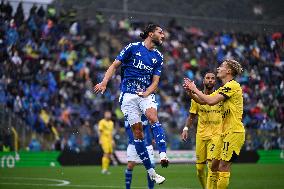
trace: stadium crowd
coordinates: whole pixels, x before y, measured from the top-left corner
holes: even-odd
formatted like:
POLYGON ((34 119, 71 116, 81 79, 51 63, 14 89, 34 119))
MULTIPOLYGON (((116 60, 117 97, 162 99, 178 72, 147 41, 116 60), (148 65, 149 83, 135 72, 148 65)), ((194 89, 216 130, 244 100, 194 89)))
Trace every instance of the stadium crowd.
MULTIPOLYGON (((122 113, 118 104, 120 78, 118 76, 109 83, 110 86, 104 95, 95 95, 89 90, 90 86, 88 80, 97 83, 102 79, 104 71, 111 63, 119 52, 127 43, 140 40, 139 35, 144 23, 132 23, 127 20, 116 20, 114 16, 107 20, 100 12, 94 19, 76 20, 76 10, 56 12, 54 8, 50 7, 46 10, 35 5, 31 9, 27 18, 24 14, 21 2, 14 14, 12 6, 2 0, 0 7, 0 103, 10 109, 36 133, 54 133, 57 137, 57 149, 84 150, 93 148, 97 143, 97 123, 103 116, 104 110, 112 110, 116 131, 117 149, 125 149, 126 143, 123 126, 124 122, 122 113)), ((242 84, 245 108, 243 122, 247 132, 245 150, 284 148, 284 76, 284 37, 282 33, 267 34, 224 32, 211 32, 192 27, 181 27, 173 19, 165 28, 166 39, 161 50, 164 56, 164 67, 157 98, 159 106, 159 117, 167 129, 167 135, 170 149, 194 148, 194 133, 189 144, 182 144, 179 135, 181 130, 184 126, 190 104, 190 100, 186 95, 182 87, 182 83, 184 76, 196 80, 198 85, 202 86, 202 77, 206 71, 216 69, 223 59, 233 57, 241 62, 245 70, 242 76, 237 79, 242 84)), ((46 146, 35 149, 50 149, 56 147, 46 146)), ((36 137, 32 139, 30 146, 36 142, 36 137)))

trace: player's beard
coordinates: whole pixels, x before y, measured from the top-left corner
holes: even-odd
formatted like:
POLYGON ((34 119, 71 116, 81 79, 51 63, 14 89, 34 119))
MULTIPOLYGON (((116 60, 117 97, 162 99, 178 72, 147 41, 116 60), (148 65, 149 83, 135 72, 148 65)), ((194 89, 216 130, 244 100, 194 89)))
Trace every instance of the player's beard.
POLYGON ((162 45, 162 41, 161 41, 158 39, 153 38, 152 41, 153 42, 155 46, 161 46, 162 45))
POLYGON ((208 83, 206 85, 205 83, 205 88, 208 90, 212 90, 214 88, 214 84, 208 83))

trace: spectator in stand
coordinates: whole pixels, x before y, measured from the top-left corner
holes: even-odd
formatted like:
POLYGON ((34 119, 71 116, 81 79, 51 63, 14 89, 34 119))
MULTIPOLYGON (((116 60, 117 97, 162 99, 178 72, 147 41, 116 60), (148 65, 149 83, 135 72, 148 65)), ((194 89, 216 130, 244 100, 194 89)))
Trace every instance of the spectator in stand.
MULTIPOLYGON (((0 97, 5 106, 15 112, 21 112, 19 117, 33 130, 40 133, 51 133, 50 129, 41 119, 41 111, 46 104, 46 111, 55 124, 56 129, 60 130, 60 139, 64 138, 63 133, 67 133, 67 138, 72 136, 73 130, 81 124, 80 120, 88 120, 93 134, 93 127, 106 109, 111 109, 114 113, 119 107, 117 102, 119 84, 121 79, 117 74, 110 83, 105 95, 96 97, 87 90, 86 82, 89 78, 95 82, 101 81, 106 67, 111 63, 106 57, 114 58, 120 49, 128 43, 137 39, 137 34, 144 27, 143 23, 133 25, 128 19, 117 20, 113 17, 108 21, 102 14, 98 14, 95 20, 80 21, 76 19, 76 11, 64 14, 59 13, 57 18, 55 9, 51 7, 47 11, 42 7, 33 7, 27 19, 23 16, 23 9, 20 3, 15 15, 9 1, 0 1, 0 73, 1 85, 4 91, 0 90, 0 97)), ((166 39, 164 45, 164 66, 168 73, 162 75, 159 86, 164 89, 158 92, 156 97, 160 108, 161 122, 168 124, 166 128, 170 131, 169 142, 171 149, 177 149, 181 147, 181 143, 175 142, 185 122, 189 106, 187 98, 179 84, 185 75, 194 81, 200 86, 202 82, 202 76, 208 69, 213 70, 217 68, 223 59, 233 57, 243 63, 246 71, 241 77, 237 78, 242 87, 244 96, 244 124, 251 139, 247 145, 253 150, 263 148, 266 138, 271 144, 271 148, 279 148, 277 138, 283 138, 284 108, 283 104, 284 98, 283 90, 284 86, 284 52, 283 33, 263 34, 246 34, 239 32, 208 32, 195 28, 186 28, 178 26, 176 22, 172 22, 164 31, 166 39)), ((115 123, 123 127, 119 111, 115 123)), ((73 143, 78 143, 81 134, 77 133, 73 143)), ((194 137, 190 137, 192 141, 196 141, 194 137)))

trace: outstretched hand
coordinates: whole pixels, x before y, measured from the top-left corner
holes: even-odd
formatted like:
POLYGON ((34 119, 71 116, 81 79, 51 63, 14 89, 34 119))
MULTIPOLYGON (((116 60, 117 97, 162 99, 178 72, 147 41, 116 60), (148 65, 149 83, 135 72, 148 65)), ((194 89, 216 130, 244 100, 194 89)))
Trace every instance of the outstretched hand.
POLYGON ((101 83, 96 84, 94 88, 94 91, 97 95, 97 93, 101 92, 102 95, 104 93, 106 89, 106 85, 101 82, 101 83))
POLYGON ((196 90, 196 86, 194 82, 194 81, 191 80, 187 78, 184 78, 184 82, 183 85, 184 89, 188 92, 194 92, 196 90))

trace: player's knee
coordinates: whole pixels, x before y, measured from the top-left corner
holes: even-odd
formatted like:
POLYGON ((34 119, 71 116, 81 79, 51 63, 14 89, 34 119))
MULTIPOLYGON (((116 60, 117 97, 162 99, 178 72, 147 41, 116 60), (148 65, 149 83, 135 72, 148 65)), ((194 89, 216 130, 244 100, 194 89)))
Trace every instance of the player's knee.
POLYGON ((158 122, 158 120, 157 116, 153 115, 150 115, 148 119, 150 123, 150 124, 154 124, 154 123, 158 122))
POLYGON ((156 123, 158 120, 157 113, 156 109, 152 108, 153 109, 148 109, 146 112, 146 116, 150 123, 151 124, 156 123))
POLYGON ((229 162, 224 161, 220 161, 218 170, 221 172, 230 172, 230 167, 231 163, 229 162))
POLYGON ((219 169, 219 165, 213 166, 213 165, 212 163, 211 170, 213 172, 217 172, 219 169))
POLYGON ((135 163, 131 162, 128 162, 127 167, 128 170, 133 170, 134 166, 135 168, 135 163))
POLYGON ((137 139, 141 139, 141 141, 144 137, 143 131, 142 131, 139 129, 134 129, 133 132, 134 138, 137 139))
POLYGON ((211 166, 211 171, 213 172, 217 172, 219 168, 219 160, 213 160, 211 166))
POLYGON ((109 158, 110 158, 111 154, 109 153, 104 153, 104 157, 109 158))

